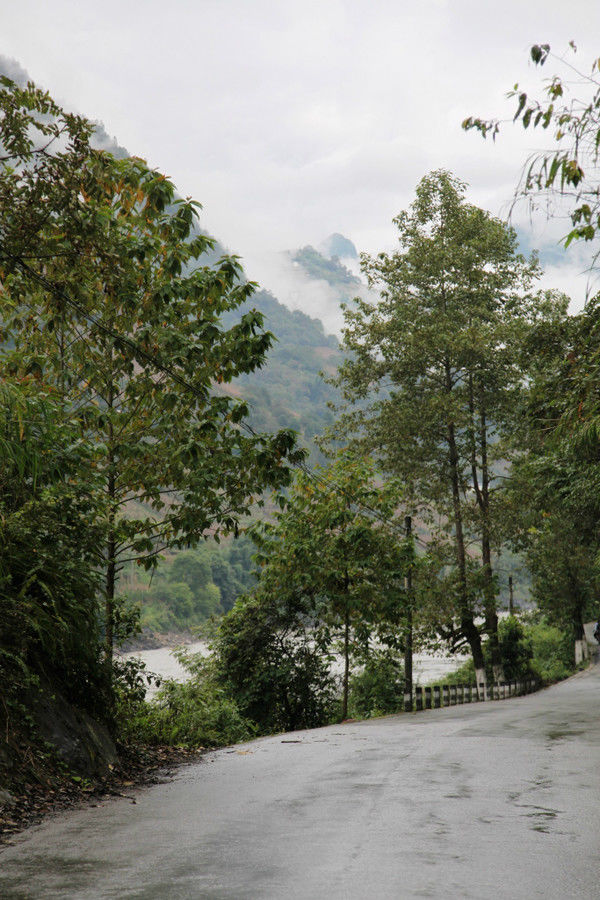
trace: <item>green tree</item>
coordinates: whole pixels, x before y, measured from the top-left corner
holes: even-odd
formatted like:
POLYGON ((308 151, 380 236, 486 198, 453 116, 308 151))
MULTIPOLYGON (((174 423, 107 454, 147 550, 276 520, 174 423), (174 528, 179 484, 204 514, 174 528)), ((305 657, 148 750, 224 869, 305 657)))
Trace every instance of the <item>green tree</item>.
POLYGON ((370 653, 360 671, 352 676, 350 683, 350 714, 362 718, 380 714, 393 714, 403 709, 405 686, 404 673, 397 653, 387 648, 375 650, 370 653))
POLYGON ((538 274, 535 258, 528 262, 517 253, 515 233, 502 222, 464 201, 465 185, 443 170, 426 176, 418 185, 414 204, 396 218, 399 246, 397 252, 362 258, 362 267, 370 287, 380 290, 379 303, 356 299, 356 308, 346 310, 345 348, 350 352, 337 377, 347 405, 332 434, 338 437, 350 436, 358 447, 375 454, 386 472, 402 477, 409 492, 407 499, 437 541, 452 547, 453 575, 444 581, 453 599, 453 627, 444 631, 454 644, 466 639, 471 649, 479 682, 485 677, 481 638, 474 619, 481 609, 493 651, 495 676, 502 677, 497 638, 496 588, 491 557, 501 542, 497 505, 500 465, 508 451, 501 438, 509 431, 513 407, 522 385, 523 373, 516 350, 530 321, 542 313, 544 304, 527 293, 538 274), (478 566, 474 567, 470 547, 474 538, 479 543, 478 566))
POLYGON ((168 571, 168 580, 173 585, 180 581, 189 588, 192 597, 194 620, 204 620, 217 613, 222 612, 220 588, 213 580, 210 552, 202 545, 198 548, 182 551, 176 555, 168 571))
POLYGON ((262 490, 287 483, 290 463, 302 458, 290 430, 263 436, 243 427, 248 408, 244 403, 216 392, 216 386, 261 366, 273 336, 262 330, 262 317, 252 308, 228 329, 221 325, 221 317, 251 297, 255 286, 243 280, 237 259, 225 256, 214 266, 202 265, 202 255, 214 242, 196 229, 196 203, 177 199, 172 183, 135 157, 119 160, 91 148, 92 124, 66 113, 32 85, 22 90, 5 78, 0 93, 0 141, 5 153, 0 174, 0 278, 3 288, 3 322, 10 352, 7 365, 17 378, 34 371, 57 392, 65 420, 77 421, 82 435, 94 442, 95 456, 91 464, 105 504, 107 540, 97 562, 104 568, 106 655, 110 660, 114 638, 115 592, 119 569, 132 558, 149 567, 164 547, 194 544, 207 532, 234 531, 262 490))
MULTIPOLYGON (((600 511, 599 458, 600 415, 597 368, 599 353, 597 335, 599 300, 593 297, 580 315, 566 319, 541 333, 536 353, 541 363, 532 379, 527 452, 519 477, 519 485, 529 487, 529 531, 527 540, 537 599, 555 621, 571 629, 577 646, 584 647, 582 615, 591 613, 589 597, 597 598, 596 578, 589 561, 598 552, 600 511)), ((543 129, 551 135, 553 144, 527 159, 514 199, 527 199, 533 208, 544 205, 549 218, 568 213, 572 226, 563 239, 566 247, 573 241, 597 242, 600 219, 600 184, 597 165, 600 146, 600 99, 599 60, 594 60, 588 73, 579 71, 573 61, 552 54, 549 44, 531 46, 530 55, 535 66, 543 67, 551 60, 560 70, 545 81, 540 99, 530 96, 516 84, 508 96, 518 101, 513 121, 520 122, 525 130, 543 129)), ((500 122, 470 116, 462 126, 496 138, 500 130, 500 122)), ((597 271, 598 249, 590 269, 597 271)))
POLYGON ((553 515, 547 513, 538 528, 531 530, 527 557, 532 576, 532 594, 537 606, 546 616, 548 622, 562 628, 571 637, 575 650, 575 662, 579 663, 588 655, 583 623, 597 613, 598 588, 597 584, 598 576, 596 564, 597 544, 591 546, 584 540, 576 522, 567 519, 563 511, 553 515))
POLYGON ((402 645, 405 610, 403 576, 412 559, 412 547, 399 535, 401 528, 394 520, 401 493, 398 480, 391 480, 382 486, 377 485, 375 469, 367 462, 341 455, 327 468, 318 468, 316 478, 300 473, 274 522, 257 525, 252 533, 258 544, 257 562, 262 565, 256 594, 296 608, 311 610, 312 619, 320 624, 327 644, 330 639, 340 640, 343 663, 341 716, 347 718, 351 657, 358 652, 368 655, 369 642, 374 639, 393 646, 402 645))
POLYGON ((258 590, 255 594, 242 596, 222 620, 213 646, 214 676, 217 682, 234 701, 243 716, 256 724, 263 734, 323 725, 330 721, 335 708, 335 683, 330 668, 329 642, 309 596, 287 593, 281 596, 258 590))
POLYGON ((230 610, 239 596, 251 590, 256 582, 252 557, 254 546, 249 538, 244 535, 240 536, 210 553, 210 561, 212 580, 219 589, 221 597, 221 606, 225 612, 230 610))
POLYGON ((168 571, 168 579, 172 582, 183 582, 187 584, 194 595, 199 595, 212 581, 212 576, 210 556, 203 546, 195 549, 182 551, 176 555, 168 571))
POLYGON ((233 606, 238 596, 245 592, 246 588, 237 578, 235 571, 226 559, 219 555, 215 554, 211 556, 211 576, 214 583, 219 589, 221 600, 221 605, 224 612, 229 611, 233 606))
POLYGON ((80 439, 76 429, 62 421, 55 398, 31 378, 15 386, 0 381, 0 614, 2 622, 0 637, 0 677, 3 685, 0 715, 4 725, 1 732, 9 742, 15 730, 26 724, 22 705, 29 691, 36 691, 40 681, 51 684, 73 702, 102 717, 107 686, 101 665, 101 637, 99 627, 98 576, 95 564, 95 549, 104 536, 103 509, 98 507, 94 484, 81 481, 82 472, 87 472, 91 447, 80 439))
POLYGON ((565 629, 572 637, 578 662, 587 653, 583 625, 587 618, 597 614, 598 591, 596 562, 600 543, 600 455, 598 443, 593 359, 597 353, 596 336, 597 303, 593 302, 578 316, 566 316, 566 306, 554 322, 543 323, 531 333, 529 340, 534 364, 530 366, 527 399, 519 429, 521 452, 509 483, 510 505, 519 512, 516 517, 518 544, 526 552, 533 579, 533 596, 549 622, 565 629))

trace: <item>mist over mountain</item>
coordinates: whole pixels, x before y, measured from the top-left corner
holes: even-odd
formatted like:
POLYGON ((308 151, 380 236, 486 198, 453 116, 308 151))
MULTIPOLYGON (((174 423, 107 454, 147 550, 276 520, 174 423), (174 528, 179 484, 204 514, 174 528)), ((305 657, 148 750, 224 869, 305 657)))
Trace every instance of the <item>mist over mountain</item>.
MULTIPOLYGON (((115 137, 110 136, 101 122, 92 120, 95 126, 95 130, 91 144, 97 149, 107 151, 117 158, 124 158, 130 155, 127 150, 118 143, 115 137)), ((9 78, 21 87, 24 87, 31 79, 28 73, 20 64, 17 60, 0 54, 0 74, 9 78)))
MULTIPOLYGON (((324 313, 330 330, 335 315, 336 326, 341 326, 340 301, 351 299, 362 285, 338 260, 324 257, 311 247, 290 254, 273 254, 275 273, 279 264, 281 277, 265 283, 265 289, 259 289, 245 305, 223 316, 223 324, 230 328, 249 308, 255 308, 263 314, 266 328, 275 335, 275 342, 262 369, 242 376, 231 384, 223 386, 223 390, 248 402, 250 406, 250 422, 257 430, 271 432, 281 428, 294 428, 314 455, 318 455, 313 439, 331 419, 332 414, 326 405, 336 397, 336 391, 320 377, 320 371, 332 376, 342 358, 338 338, 327 333, 318 313, 324 313), (285 305, 275 296, 277 285, 283 288, 283 300, 292 298, 296 301, 285 305)), ((95 123, 94 146, 122 159, 131 154, 106 132, 102 123, 95 123)), ((0 55, 0 71, 22 87, 31 79, 17 61, 0 55)), ((199 261, 204 265, 212 266, 229 251, 217 240, 214 247, 206 252, 199 261)), ((356 252, 353 244, 338 234, 345 247, 350 246, 356 252)))
POLYGON ((328 257, 321 253, 312 246, 308 245, 291 254, 293 264, 299 265, 310 278, 317 280, 324 280, 337 291, 341 299, 345 302, 352 299, 358 289, 360 290, 362 283, 359 277, 354 274, 340 259, 337 255, 328 257))
POLYGON ((537 252, 542 270, 542 276, 539 283, 539 287, 565 292, 570 298, 569 310, 572 314, 581 311, 588 297, 594 295, 600 289, 600 280, 593 264, 594 251, 590 244, 581 241, 572 243, 567 250, 564 245, 563 240, 570 227, 570 219, 561 220, 559 229, 556 221, 548 223, 548 227, 539 232, 529 231, 521 227, 515 227, 520 252, 527 257, 533 252, 537 252))
POLYGON ((224 325, 233 324, 240 314, 253 307, 261 311, 265 317, 265 325, 275 336, 276 340, 268 355, 265 365, 257 372, 242 375, 231 384, 223 387, 226 392, 244 399, 250 404, 250 423, 255 429, 271 432, 281 428, 292 428, 299 433, 302 443, 309 448, 313 459, 321 459, 313 439, 332 421, 333 415, 327 404, 338 399, 338 391, 325 381, 319 373, 332 376, 343 359, 337 338, 325 334, 321 321, 310 317, 299 310, 291 311, 267 291, 260 290, 239 309, 223 317, 224 325))
POLYGON ((340 234, 334 234, 322 243, 284 251, 256 251, 243 260, 245 269, 250 278, 259 282, 291 310, 299 310, 321 321, 326 333, 340 337, 344 324, 342 304, 351 304, 357 296, 366 298, 374 296, 360 278, 360 266, 357 251, 352 241, 340 234))

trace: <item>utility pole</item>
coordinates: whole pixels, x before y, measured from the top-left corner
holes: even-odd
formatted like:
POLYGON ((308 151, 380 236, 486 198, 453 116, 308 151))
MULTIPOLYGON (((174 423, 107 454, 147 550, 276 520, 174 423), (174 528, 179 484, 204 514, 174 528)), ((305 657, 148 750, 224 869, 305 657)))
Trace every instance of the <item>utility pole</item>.
POLYGON ((509 591, 509 614, 512 616, 514 613, 514 609, 513 586, 513 579, 511 574, 508 579, 509 591))
MULTIPOLYGON (((405 588, 407 600, 406 613, 405 647, 404 656, 404 665, 405 685, 404 689, 405 701, 405 710, 410 701, 410 708, 412 711, 413 667, 413 623, 412 618, 413 614, 412 605, 412 566, 409 566, 405 577, 405 588)), ((407 538, 411 538, 412 534, 412 520, 410 516, 405 516, 405 533, 407 538)))

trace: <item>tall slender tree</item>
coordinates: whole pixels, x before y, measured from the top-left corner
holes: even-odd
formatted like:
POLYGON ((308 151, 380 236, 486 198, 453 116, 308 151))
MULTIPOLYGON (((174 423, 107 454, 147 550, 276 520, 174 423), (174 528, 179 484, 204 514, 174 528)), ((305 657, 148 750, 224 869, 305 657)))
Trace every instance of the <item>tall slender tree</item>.
POLYGON ((495 678, 503 677, 497 639, 496 589, 491 558, 498 539, 494 508, 500 461, 507 452, 501 438, 509 428, 511 412, 523 378, 516 346, 539 304, 529 293, 539 271, 535 259, 527 261, 517 252, 515 233, 503 223, 465 201, 465 185, 443 170, 427 175, 418 185, 414 204, 396 218, 399 247, 395 253, 362 257, 362 267, 371 287, 380 291, 379 303, 357 299, 355 307, 347 310, 344 344, 349 353, 337 379, 347 404, 331 434, 351 437, 360 447, 376 455, 387 472, 402 476, 408 487, 413 508, 437 537, 452 543, 454 560, 454 623, 451 632, 456 642, 466 640, 473 656, 479 682, 486 680, 480 631, 474 619, 482 612, 491 644, 495 678))

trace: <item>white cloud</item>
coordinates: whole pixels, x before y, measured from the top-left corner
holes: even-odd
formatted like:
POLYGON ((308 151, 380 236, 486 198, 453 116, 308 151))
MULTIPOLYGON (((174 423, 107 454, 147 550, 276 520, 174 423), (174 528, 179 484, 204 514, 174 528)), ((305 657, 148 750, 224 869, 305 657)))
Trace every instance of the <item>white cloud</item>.
MULTIPOLYGON (((523 158, 534 146, 532 137, 509 125, 495 145, 461 131, 460 122, 468 114, 511 116, 513 107, 503 96, 515 81, 540 87, 539 72, 526 61, 530 43, 548 41, 561 51, 573 37, 585 51, 578 58, 584 70, 598 50, 590 36, 600 33, 600 4, 574 0, 568 6, 555 0, 507 0, 499 5, 473 0, 333 0, 329 2, 273 0, 159 0, 52 0, 22 0, 3 11, 0 52, 15 59, 60 100, 105 124, 108 134, 173 177, 180 191, 204 202, 203 224, 235 252, 255 261, 272 251, 313 243, 334 230, 348 235, 362 251, 390 248, 395 238, 391 218, 411 201, 417 180, 430 169, 445 166, 470 183, 470 199, 497 214, 506 213, 523 158)), ((526 216, 519 211, 518 222, 528 228, 526 216)))
POLYGON ((263 285, 271 291, 280 301, 293 310, 300 310, 310 316, 321 320, 326 333, 340 336, 343 324, 343 317, 338 295, 326 281, 322 280, 309 279, 298 264, 294 265, 290 257, 285 253, 264 252, 253 254, 245 260, 245 269, 251 280, 259 276, 263 285))

